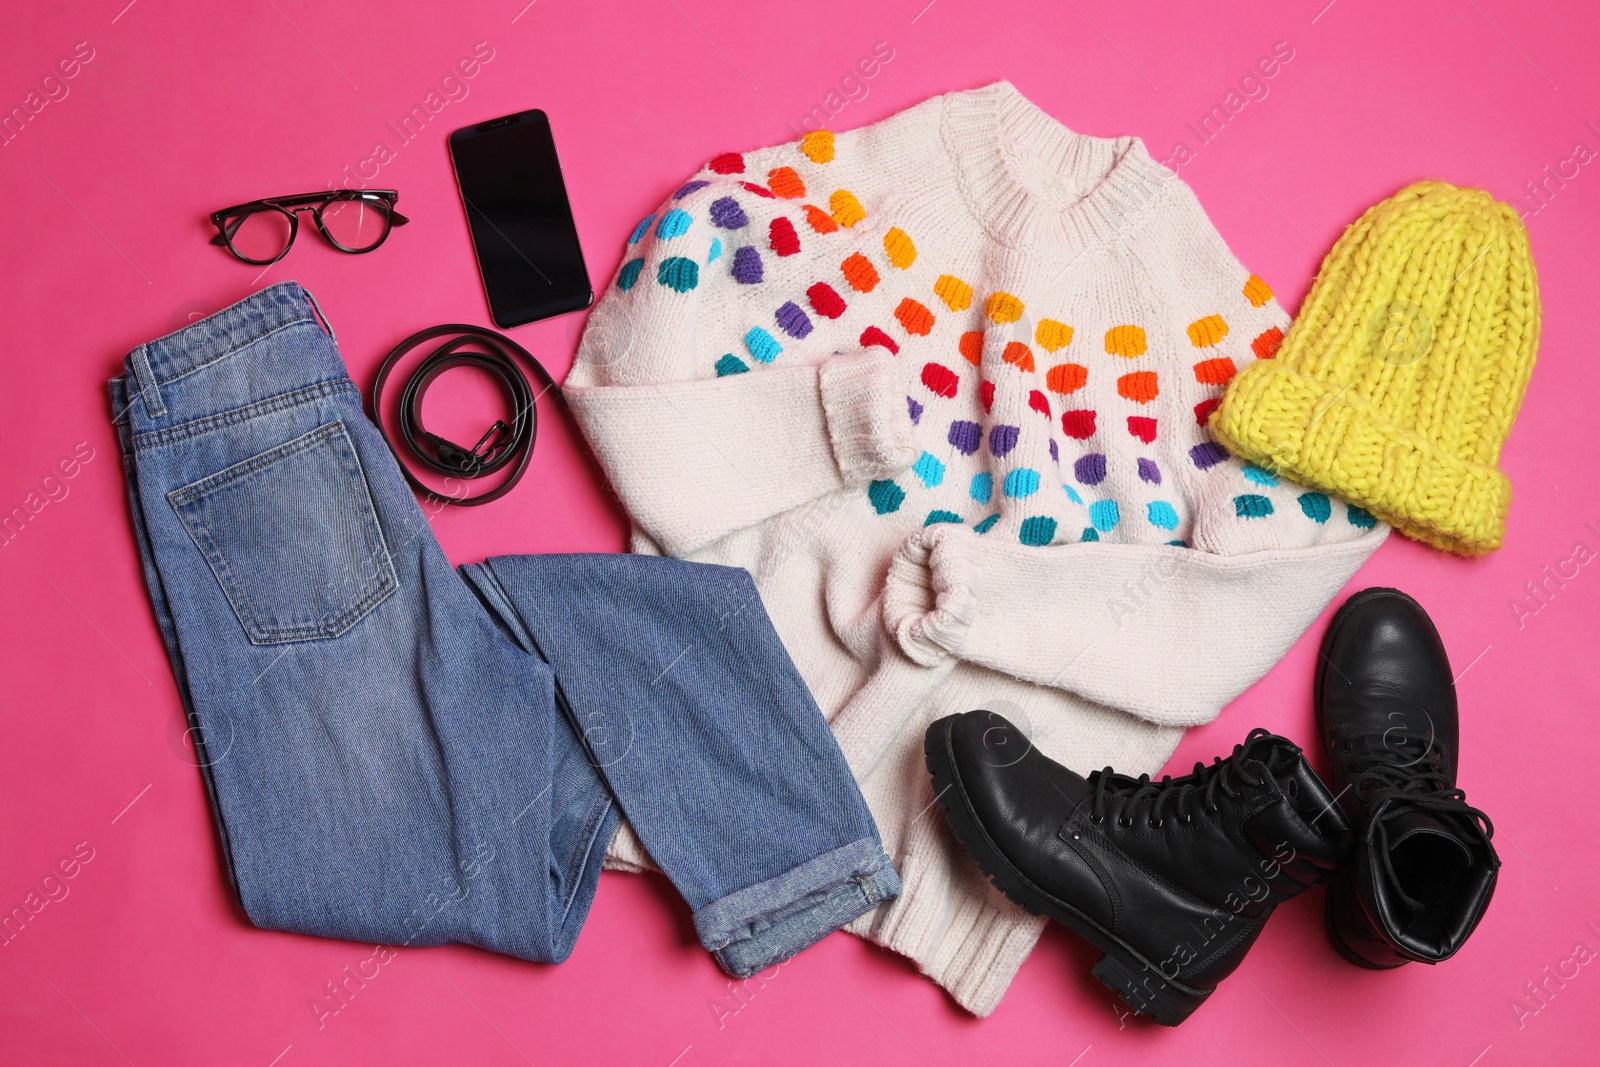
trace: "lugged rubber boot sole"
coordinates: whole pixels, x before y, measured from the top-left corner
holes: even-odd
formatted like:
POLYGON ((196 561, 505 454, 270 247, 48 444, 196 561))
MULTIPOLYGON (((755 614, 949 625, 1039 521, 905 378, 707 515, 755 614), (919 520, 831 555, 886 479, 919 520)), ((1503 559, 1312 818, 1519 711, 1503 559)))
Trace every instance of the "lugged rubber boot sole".
POLYGON ((1090 973, 1113 991, 1136 1013, 1148 1014, 1160 1025, 1177 1026, 1190 1016, 1215 990, 1196 990, 1171 979, 1134 949, 1088 916, 1034 884, 1008 861, 986 832, 968 803, 948 747, 949 727, 936 724, 924 738, 925 761, 932 778, 937 799, 953 832, 976 864, 1001 893, 1033 915, 1042 915, 1064 925, 1106 953, 1090 973))

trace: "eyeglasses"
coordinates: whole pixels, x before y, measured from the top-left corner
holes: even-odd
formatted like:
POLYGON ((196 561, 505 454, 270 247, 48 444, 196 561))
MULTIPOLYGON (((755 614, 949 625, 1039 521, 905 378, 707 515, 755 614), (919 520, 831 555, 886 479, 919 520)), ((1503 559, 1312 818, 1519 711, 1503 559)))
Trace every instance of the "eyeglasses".
POLYGON ((393 225, 404 225, 410 220, 393 209, 399 195, 395 190, 336 190, 262 199, 213 212, 210 217, 219 232, 210 243, 224 246, 241 261, 255 265, 268 265, 282 258, 289 250, 298 232, 298 213, 309 210, 322 236, 337 250, 353 254, 368 253, 384 243, 393 225))

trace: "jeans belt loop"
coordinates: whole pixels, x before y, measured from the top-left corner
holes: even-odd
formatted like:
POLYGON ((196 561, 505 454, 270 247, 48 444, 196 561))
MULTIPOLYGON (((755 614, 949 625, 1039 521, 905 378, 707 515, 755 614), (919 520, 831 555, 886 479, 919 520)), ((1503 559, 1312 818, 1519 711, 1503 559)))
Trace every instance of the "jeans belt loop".
POLYGON ((321 326, 328 335, 329 339, 336 344, 337 339, 330 322, 327 319, 312 293, 302 287, 301 291, 306 297, 313 309, 321 326))
POLYGON ((148 413, 151 418, 163 418, 168 414, 150 363, 147 344, 141 344, 134 349, 130 356, 131 368, 131 375, 145 404, 148 413))

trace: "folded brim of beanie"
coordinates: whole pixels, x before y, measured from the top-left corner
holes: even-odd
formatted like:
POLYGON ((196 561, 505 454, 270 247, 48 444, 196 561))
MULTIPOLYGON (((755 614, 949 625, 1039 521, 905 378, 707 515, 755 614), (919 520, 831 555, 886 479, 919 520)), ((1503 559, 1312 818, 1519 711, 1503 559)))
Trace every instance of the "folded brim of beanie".
POLYGON ((1510 500, 1510 482, 1495 466, 1465 461, 1389 420, 1353 386, 1335 386, 1302 374, 1272 359, 1251 364, 1234 379, 1222 403, 1208 421, 1213 434, 1225 448, 1261 467, 1363 507, 1404 534, 1444 550, 1472 557, 1500 547, 1510 500))

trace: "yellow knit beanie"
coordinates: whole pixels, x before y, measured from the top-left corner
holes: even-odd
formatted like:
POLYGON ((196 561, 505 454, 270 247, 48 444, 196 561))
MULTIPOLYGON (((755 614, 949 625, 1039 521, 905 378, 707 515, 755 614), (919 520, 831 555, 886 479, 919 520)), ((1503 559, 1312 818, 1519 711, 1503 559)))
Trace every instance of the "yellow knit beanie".
POLYGON ((1235 377, 1209 424, 1220 444, 1256 464, 1364 507, 1410 537, 1467 556, 1499 548, 1510 498, 1510 483, 1496 464, 1524 394, 1535 360, 1540 317, 1537 284, 1525 230, 1513 209, 1483 191, 1421 181, 1367 210, 1335 244, 1275 359, 1257 361, 1235 377))

